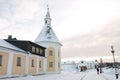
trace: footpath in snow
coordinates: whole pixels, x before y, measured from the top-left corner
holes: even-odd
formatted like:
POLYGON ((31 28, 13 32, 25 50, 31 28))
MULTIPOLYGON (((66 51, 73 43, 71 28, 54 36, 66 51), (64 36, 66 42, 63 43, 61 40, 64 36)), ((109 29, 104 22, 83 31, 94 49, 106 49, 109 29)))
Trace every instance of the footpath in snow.
POLYGON ((1 80, 120 80, 120 76, 119 75, 119 79, 115 79, 115 76, 113 75, 111 75, 104 73, 97 75, 97 73, 95 69, 91 70, 83 72, 79 72, 75 71, 71 72, 67 71, 69 72, 65 71, 63 71, 59 74, 47 74, 43 75, 33 76, 20 77, 14 78, 0 79, 1 80))
POLYGON ((97 74, 96 70, 90 70, 84 77, 84 78, 80 80, 107 80, 105 78, 100 75, 102 74, 97 74))
MULTIPOLYGON (((83 77, 84 78, 80 80, 119 80, 120 80, 120 75, 118 79, 116 79, 115 74, 114 75, 112 74, 111 75, 107 73, 107 75, 105 71, 105 73, 97 74, 96 70, 95 69, 93 70, 89 70, 89 72, 83 77)), ((114 72, 112 71, 113 74, 114 72)), ((109 73, 111 73, 110 71, 109 73)))

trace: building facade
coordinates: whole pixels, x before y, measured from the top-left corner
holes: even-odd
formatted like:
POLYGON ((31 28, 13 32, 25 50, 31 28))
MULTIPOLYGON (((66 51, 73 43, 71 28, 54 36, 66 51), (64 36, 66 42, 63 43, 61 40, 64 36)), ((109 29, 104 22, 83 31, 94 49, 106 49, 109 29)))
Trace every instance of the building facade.
POLYGON ((9 77, 19 76, 32 75, 42 74, 51 73, 60 73, 61 69, 61 48, 62 44, 60 43, 51 26, 51 20, 49 10, 49 8, 47 8, 47 11, 45 19, 45 24, 41 32, 36 39, 35 42, 28 41, 22 40, 17 40, 16 38, 12 38, 12 36, 9 36, 8 39, 2 40, 0 40, 0 78, 9 77))
POLYGON ((95 61, 81 61, 76 65, 77 67, 77 69, 81 70, 79 71, 84 71, 88 69, 95 69, 97 65, 98 67, 99 63, 95 61))
POLYGON ((12 40, 0 40, 0 78, 7 77, 21 76, 30 75, 42 74, 46 73, 44 71, 44 66, 45 54, 45 50, 46 48, 34 43, 30 41, 26 41, 12 40))
POLYGON ((51 26, 51 20, 50 15, 49 8, 47 8, 47 12, 44 21, 45 19, 45 23, 44 26, 42 30, 38 36, 35 41, 35 43, 43 46, 46 47, 46 54, 45 55, 47 58, 45 62, 46 64, 47 62, 46 67, 46 72, 49 73, 60 73, 61 69, 61 47, 62 45, 58 39, 51 26))

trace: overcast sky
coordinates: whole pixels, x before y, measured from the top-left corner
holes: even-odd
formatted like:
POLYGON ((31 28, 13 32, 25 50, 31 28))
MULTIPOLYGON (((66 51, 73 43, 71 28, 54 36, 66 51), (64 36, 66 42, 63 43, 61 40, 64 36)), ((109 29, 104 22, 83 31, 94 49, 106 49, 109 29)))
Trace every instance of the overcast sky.
POLYGON ((61 54, 62 52, 62 60, 63 58, 67 58, 90 57, 110 57, 112 56, 110 46, 113 45, 115 46, 115 54, 116 56, 120 56, 120 0, 0 0, 0 39, 6 39, 8 35, 12 35, 18 39, 25 40, 29 40, 34 41, 40 32, 42 28, 44 25, 44 20, 46 12, 46 5, 48 4, 50 9, 50 13, 52 20, 52 27, 62 44, 63 44, 61 54))

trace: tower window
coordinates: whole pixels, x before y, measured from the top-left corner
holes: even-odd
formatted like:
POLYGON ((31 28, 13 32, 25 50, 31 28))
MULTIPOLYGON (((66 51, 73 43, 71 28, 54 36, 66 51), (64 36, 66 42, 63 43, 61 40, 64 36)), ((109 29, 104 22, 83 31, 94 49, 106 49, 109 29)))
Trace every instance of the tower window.
POLYGON ((30 66, 34 67, 34 60, 32 58, 32 65, 30 66))
POLYGON ((2 54, 1 56, 0 54, 0 66, 2 66, 3 58, 2 54))
POLYGON ((45 24, 47 24, 47 20, 45 20, 45 24))
POLYGON ((53 66, 53 62, 49 62, 49 67, 52 68, 53 66))
POLYGON ((51 49, 49 52, 49 56, 53 56, 53 51, 51 49))
POLYGON ((17 57, 17 66, 21 66, 21 57, 17 57))

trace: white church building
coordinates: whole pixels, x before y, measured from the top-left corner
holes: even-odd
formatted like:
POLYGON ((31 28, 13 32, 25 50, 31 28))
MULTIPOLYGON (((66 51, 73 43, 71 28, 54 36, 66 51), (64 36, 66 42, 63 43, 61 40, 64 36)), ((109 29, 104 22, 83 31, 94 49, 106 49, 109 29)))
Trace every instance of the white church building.
POLYGON ((46 55, 45 53, 46 59, 44 61, 45 64, 44 67, 45 65, 44 70, 48 73, 60 73, 61 69, 61 64, 60 66, 61 62, 61 53, 60 55, 61 51, 61 47, 62 45, 58 39, 51 26, 51 21, 49 9, 47 6, 47 11, 45 19, 44 17, 45 22, 44 26, 37 38, 36 37, 35 43, 36 43, 44 47, 46 47, 46 53, 45 51, 46 55))

